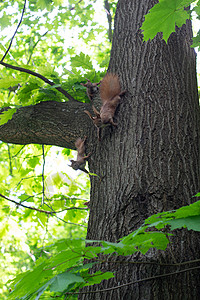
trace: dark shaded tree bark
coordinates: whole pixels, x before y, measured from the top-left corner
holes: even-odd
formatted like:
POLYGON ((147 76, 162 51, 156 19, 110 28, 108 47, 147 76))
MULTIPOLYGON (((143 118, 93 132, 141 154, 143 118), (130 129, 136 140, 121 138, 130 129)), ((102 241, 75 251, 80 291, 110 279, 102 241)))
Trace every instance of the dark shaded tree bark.
POLYGON ((83 110, 91 110, 90 104, 82 103, 75 101, 71 101, 63 103, 51 101, 45 101, 33 106, 26 106, 17 110, 10 121, 0 127, 0 140, 7 143, 20 144, 29 144, 33 143, 38 144, 54 145, 72 149, 76 149, 74 143, 78 137, 86 135, 91 124, 83 110))
MULTIPOLYGON (((109 70, 120 75, 123 88, 127 90, 117 111, 116 118, 119 125, 115 128, 108 127, 104 129, 102 141, 98 142, 95 129, 83 111, 89 105, 70 102, 66 103, 42 103, 32 107, 20 109, 12 120, 0 128, 0 137, 2 141, 13 143, 42 143, 74 148, 74 141, 79 136, 87 135, 87 151, 92 153, 89 162, 90 171, 103 176, 101 183, 97 177, 91 177, 91 206, 87 238, 115 241, 139 227, 147 217, 155 213, 174 209, 190 203, 193 195, 199 191, 199 145, 199 109, 196 78, 195 55, 194 50, 190 48, 192 32, 190 22, 172 34, 167 45, 162 39, 159 33, 153 41, 143 42, 140 28, 144 15, 156 1, 149 0, 143 1, 119 0, 115 20, 115 25, 109 70), (24 115, 28 121, 22 122, 24 115)), ((151 250, 145 256, 138 254, 123 260, 123 264, 103 265, 100 269, 115 271, 116 277, 97 286, 89 287, 83 291, 104 289, 128 283, 143 278, 175 271, 178 268, 164 267, 157 263, 175 263, 199 258, 200 238, 198 234, 182 230, 174 232, 173 242, 165 252, 151 250), (135 265, 127 262, 131 260, 156 262, 150 265, 135 265)), ((172 276, 147 281, 99 293, 81 295, 79 299, 196 299, 200 298, 199 275, 198 271, 191 271, 172 276)))

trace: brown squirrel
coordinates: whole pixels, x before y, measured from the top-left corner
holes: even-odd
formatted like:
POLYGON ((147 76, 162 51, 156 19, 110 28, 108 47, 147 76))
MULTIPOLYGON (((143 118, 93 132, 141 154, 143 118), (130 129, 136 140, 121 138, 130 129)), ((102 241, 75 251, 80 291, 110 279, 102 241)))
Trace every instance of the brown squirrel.
POLYGON ((93 83, 89 80, 86 77, 87 83, 85 84, 81 83, 81 85, 87 88, 87 93, 88 97, 90 100, 91 101, 92 101, 95 93, 97 93, 98 89, 99 89, 98 86, 101 82, 101 81, 97 83, 93 83))
POLYGON ((126 91, 121 91, 120 83, 118 75, 110 73, 107 73, 101 82, 100 87, 100 95, 102 102, 102 106, 100 110, 100 115, 101 121, 104 125, 109 123, 113 125, 113 126, 117 126, 117 125, 113 120, 114 115, 117 107, 120 101, 122 95, 124 95, 126 91))
POLYGON ((92 121, 94 125, 97 129, 97 134, 99 142, 101 139, 101 129, 102 125, 103 125, 101 121, 100 114, 92 104, 92 106, 93 110, 95 114, 95 116, 92 116, 90 112, 86 110, 84 112, 89 116, 92 121))
MULTIPOLYGON (((96 83, 92 84, 92 83, 88 81, 90 85, 96 85, 100 84, 100 95, 102 102, 102 106, 99 113, 97 110, 94 106, 92 106, 95 116, 92 116, 90 112, 86 110, 84 111, 90 118, 93 122, 97 129, 97 135, 100 142, 101 138, 101 130, 102 128, 111 124, 115 126, 117 126, 117 125, 113 120, 114 115, 122 95, 124 95, 126 91, 121 91, 120 83, 119 78, 116 74, 108 73, 104 76, 103 80, 96 84, 96 83)), ((89 88, 88 87, 87 90, 88 96, 90 92, 89 88)), ((87 84, 83 85, 86 86, 87 84)))
POLYGON ((85 168, 86 163, 86 159, 92 154, 90 152, 87 156, 83 156, 85 155, 85 141, 87 137, 85 136, 84 135, 84 139, 78 138, 75 143, 75 145, 77 149, 77 160, 70 160, 71 162, 71 167, 75 170, 81 169, 79 170, 86 172, 84 173, 88 173, 88 172, 85 168))

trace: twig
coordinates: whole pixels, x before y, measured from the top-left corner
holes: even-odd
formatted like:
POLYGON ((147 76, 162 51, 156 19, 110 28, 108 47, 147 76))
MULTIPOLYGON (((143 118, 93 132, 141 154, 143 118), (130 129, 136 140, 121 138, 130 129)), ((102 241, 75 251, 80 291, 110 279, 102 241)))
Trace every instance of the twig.
POLYGON ((0 197, 1 197, 17 205, 17 206, 21 206, 25 208, 26 208, 40 212, 47 214, 53 214, 57 212, 47 211, 39 209, 29 206, 27 206, 23 204, 8 198, 5 196, 1 194, 0 193, 0 197))
MULTIPOLYGON (((83 208, 73 207, 67 208, 63 210, 59 211, 54 211, 52 207, 50 207, 46 202, 45 205, 47 205, 51 210, 52 211, 48 211, 39 209, 29 206, 22 204, 22 202, 18 202, 14 200, 10 199, 5 196, 1 194, 0 193, 0 197, 1 197, 17 205, 17 206, 21 206, 25 208, 32 209, 30 210, 34 210, 47 214, 58 214, 64 211, 75 209, 78 210, 87 210, 87 208, 83 208)), ((30 198, 35 196, 28 196, 30 197, 26 197, 28 198, 22 201, 26 201, 30 198)), ((75 224, 76 223, 72 223, 68 222, 71 224, 75 224)), ((62 220, 61 218, 58 219, 62 220)), ((77 225, 79 225, 78 223, 77 225)))
POLYGON ((82 2, 82 0, 78 0, 80 1, 71 8, 70 7, 70 11, 74 10, 77 4, 80 4, 78 3, 82 2))
POLYGON ((110 10, 110 5, 108 1, 109 0, 105 0, 104 3, 104 7, 107 15, 108 25, 109 26, 108 31, 108 37, 110 42, 112 42, 112 18, 110 10))
MULTIPOLYGON (((52 215, 54 216, 58 219, 65 223, 72 225, 74 225, 86 228, 88 227, 80 224, 79 224, 71 222, 66 221, 60 218, 56 215, 52 215)), ((52 211, 53 212, 56 214, 55 210, 49 205, 46 203, 45 203, 52 211)))
POLYGON ((41 205, 43 206, 44 204, 45 190, 44 175, 45 161, 45 160, 44 145, 43 143, 42 148, 43 163, 42 172, 42 201, 41 205))
POLYGON ((71 222, 67 221, 64 220, 60 218, 56 215, 52 215, 61 221, 67 224, 72 225, 78 226, 82 227, 87 228, 87 226, 76 223, 71 222))
POLYGON ((22 151, 25 146, 24 144, 16 154, 11 157, 14 158, 21 152, 21 149, 22 151))
POLYGON ((20 21, 19 22, 13 36, 12 36, 9 46, 1 60, 2 63, 5 58, 10 49, 14 38, 19 28, 19 27, 21 24, 25 10, 26 4, 26 0, 24 1, 24 5, 20 21))
MULTIPOLYGON (((16 66, 11 65, 0 61, 0 65, 2 65, 8 68, 14 69, 14 70, 26 73, 34 76, 39 78, 51 86, 54 86, 55 84, 55 83, 51 81, 42 75, 31 70, 16 66)), ((60 92, 71 101, 74 101, 79 102, 73 98, 70 94, 66 92, 63 88, 59 87, 53 87, 56 89, 60 92)))
POLYGON ((40 42, 41 38, 45 36, 49 31, 47 30, 44 34, 40 36, 35 44, 33 45, 32 50, 32 51, 27 62, 27 66, 28 65, 30 61, 33 54, 33 51, 39 42, 40 42))
POLYGON ((146 281, 157 279, 164 277, 175 275, 186 272, 198 269, 200 269, 200 266, 198 266, 196 267, 190 268, 178 271, 168 273, 164 274, 157 275, 141 279, 137 280, 124 284, 109 288, 105 289, 97 290, 97 291, 79 292, 67 292, 66 295, 79 294, 86 294, 99 293, 111 291, 131 285, 138 283, 140 283, 146 281))
MULTIPOLYGON (((30 176, 19 179, 21 180, 17 183, 16 187, 18 187, 21 183, 23 180, 28 180, 26 179, 34 178, 41 177, 41 175, 36 176, 34 175, 35 176, 30 176)), ((22 167, 21 165, 20 169, 22 167)), ((19 169, 18 168, 18 170, 19 170, 19 169)))
POLYGON ((129 264, 142 265, 140 264, 149 265, 155 265, 172 267, 183 266, 181 265, 191 264, 195 263, 200 262, 200 259, 199 259, 188 261, 177 263, 170 264, 168 263, 153 262, 147 261, 114 261, 100 260, 100 259, 95 261, 100 264, 106 263, 115 264, 129 264))
MULTIPOLYGON (((65 223, 70 225, 74 225, 86 228, 88 227, 80 224, 79 224, 71 222, 66 221, 62 219, 55 215, 58 213, 52 210, 53 211, 47 211, 39 209, 33 207, 27 206, 21 203, 20 203, 8 198, 5 196, 1 194, 0 193, 0 197, 1 197, 17 205, 18 206, 22 206, 22 207, 37 211, 42 213, 46 213, 45 214, 54 216, 58 219, 65 223)), ((46 205, 48 206, 47 203, 46 205)))
POLYGON ((9 143, 8 145, 7 143, 8 149, 9 162, 10 168, 10 176, 14 175, 13 174, 13 173, 12 170, 13 172, 12 167, 12 161, 11 156, 9 143))
POLYGON ((68 207, 70 208, 66 208, 56 213, 60 213, 68 210, 88 210, 88 208, 76 207, 68 207))

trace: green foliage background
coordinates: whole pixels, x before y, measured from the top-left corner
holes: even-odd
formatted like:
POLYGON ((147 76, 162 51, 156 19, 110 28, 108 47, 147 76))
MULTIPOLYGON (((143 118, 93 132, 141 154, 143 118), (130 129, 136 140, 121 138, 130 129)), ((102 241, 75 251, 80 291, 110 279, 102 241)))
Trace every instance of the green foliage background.
MULTIPOLYGON (((72 150, 40 145, 11 145, 0 142, 0 216, 1 222, 0 229, 1 242, 0 261, 1 265, 0 274, 1 279, 0 286, 1 299, 36 299, 59 295, 61 299, 66 299, 66 293, 77 291, 81 287, 98 283, 103 279, 108 279, 115 275, 109 272, 103 273, 89 274, 89 268, 96 263, 101 263, 98 257, 98 253, 128 255, 140 250, 144 255, 152 246, 165 251, 168 241, 169 232, 163 231, 165 227, 173 229, 185 227, 194 230, 200 231, 200 202, 173 212, 168 212, 150 217, 141 228, 116 243, 98 241, 98 246, 85 247, 85 239, 87 226, 88 208, 84 204, 89 198, 90 185, 87 175, 74 172, 67 167, 68 161, 74 154, 72 150), (92 258, 94 262, 83 265, 83 260, 92 258), (148 227, 155 228, 149 232, 148 227)), ((85 77, 97 83, 102 77, 108 65, 111 46, 108 37, 108 26, 106 22, 106 14, 101 0, 93 1, 32 0, 26 2, 26 8, 22 23, 19 28, 4 62, 32 70, 44 76, 53 82, 54 86, 50 86, 40 79, 31 75, 0 66, 0 108, 8 108, 0 116, 0 125, 6 123, 19 107, 29 105, 48 100, 67 101, 66 97, 55 88, 62 87, 78 101, 88 101, 84 87, 80 83, 85 81, 85 77), (104 21, 99 25, 97 13, 104 17, 104 21)), ((191 13, 196 12, 199 20, 200 12, 200 0, 189 10, 183 9, 195 1, 177 0, 160 0, 146 16, 142 28, 145 40, 152 39, 158 31, 163 31, 163 39, 167 42, 171 33, 175 31, 175 25, 180 26, 185 23, 187 18, 191 18, 191 13)), ((19 13, 23 11, 24 0, 0 2, 0 24, 1 32, 0 55, 3 57, 19 21, 19 13)), ((110 13, 114 19, 117 1, 110 1, 110 13)), ((194 39, 193 46, 199 47, 200 31, 194 39)))

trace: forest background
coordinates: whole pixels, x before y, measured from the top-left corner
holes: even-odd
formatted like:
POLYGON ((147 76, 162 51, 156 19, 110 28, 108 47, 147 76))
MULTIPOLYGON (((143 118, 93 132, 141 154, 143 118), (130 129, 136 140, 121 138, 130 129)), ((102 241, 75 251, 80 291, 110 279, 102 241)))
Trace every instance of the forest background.
MULTIPOLYGON (((92 277, 88 278, 88 270, 92 265, 82 266, 83 259, 96 257, 98 252, 109 253, 116 252, 122 255, 130 254, 131 239, 122 241, 120 246, 103 243, 103 247, 88 247, 86 251, 84 240, 86 236, 89 209, 84 203, 89 200, 90 183, 88 174, 73 171, 68 165, 70 160, 75 156, 75 152, 69 149, 55 146, 34 144, 28 145, 17 145, 0 141, 0 174, 1 178, 0 185, 1 250, 0 254, 1 268, 0 273, 2 280, 0 284, 0 294, 6 299, 16 299, 16 296, 25 299, 38 299, 42 295, 59 295, 65 299, 66 292, 75 291, 87 284, 94 284, 113 276, 112 272, 99 273, 92 277), (48 276, 40 271, 48 267, 54 270, 48 276), (79 249, 79 256, 74 257, 70 249, 79 249), (66 263, 63 254, 70 256, 71 260, 66 263), (33 286, 32 281, 40 276, 37 285, 33 286), (18 281, 22 283, 15 286, 18 281), (51 262, 50 258, 55 257, 51 262)), ((40 0, 38 1, 4 1, 0 3, 1 9, 0 15, 1 37, 0 49, 1 53, 0 86, 0 105, 3 110, 0 121, 0 125, 4 125, 21 106, 34 105, 43 101, 63 101, 67 100, 58 89, 63 88, 78 101, 88 102, 85 88, 81 85, 88 78, 93 82, 99 82, 107 70, 111 50, 113 24, 117 1, 61 1, 40 0), (12 65, 19 66, 25 70, 12 69, 12 65), (36 72, 35 76, 28 74, 27 69, 36 72), (49 85, 43 79, 48 78, 54 85, 49 85), (39 78, 38 73, 43 77, 39 78)), ((145 19, 143 26, 145 40, 152 39, 157 33, 161 31, 166 42, 171 33, 175 30, 175 24, 180 27, 195 12, 198 19, 200 12, 199 1, 189 12, 183 9, 194 1, 174 1, 166 1, 162 0, 157 11, 153 10, 145 19), (166 16, 165 22, 161 21, 166 16)), ((198 201, 194 205, 162 216, 157 226, 160 229, 170 223, 171 229, 184 227, 195 230, 200 230, 199 223, 200 210, 198 201), (174 218, 179 220, 174 223, 174 218)), ((155 248, 164 250, 168 243, 167 235, 158 231, 153 238, 155 248)), ((134 247, 145 254, 153 243, 146 238, 145 242, 136 239, 134 247)), ((200 38, 199 33, 195 32, 194 45, 198 50, 200 38)), ((153 216, 148 221, 148 225, 158 223, 153 216)), ((138 230, 145 233, 145 226, 138 230)))

